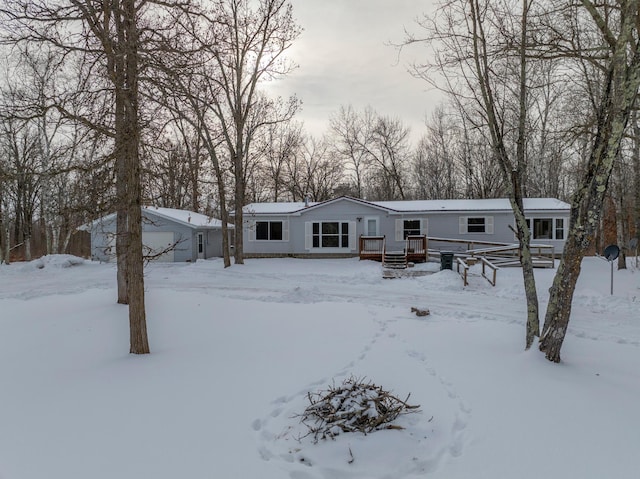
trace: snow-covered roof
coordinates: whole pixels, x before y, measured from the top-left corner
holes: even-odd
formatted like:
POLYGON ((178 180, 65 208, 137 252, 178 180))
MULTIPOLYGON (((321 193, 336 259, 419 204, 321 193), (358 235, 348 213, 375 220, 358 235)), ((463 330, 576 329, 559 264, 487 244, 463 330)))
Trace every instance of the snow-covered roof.
MULTIPOLYGON (((475 211, 498 211, 511 210, 511 205, 509 199, 505 198, 498 198, 494 199, 460 199, 438 200, 391 201, 371 202, 375 205, 399 212, 417 212, 422 211, 427 212, 446 211, 444 212, 475 211)), ((525 198, 523 202, 525 210, 529 211, 542 210, 568 210, 571 205, 553 198, 525 198)))
MULTIPOLYGON (((341 200, 349 200, 372 206, 386 209, 392 212, 431 212, 490 211, 511 211, 510 201, 506 198, 490 199, 465 199, 431 200, 393 201, 369 201, 346 197, 341 197, 327 202, 311 202, 307 205, 303 202, 252 203, 243 208, 244 214, 274 214, 291 214, 298 213, 306 209, 341 200)), ((525 198, 523 207, 528 211, 547 211, 570 210, 570 205, 557 199, 551 198, 525 198)))
POLYGON ((287 214, 302 210, 308 207, 317 205, 319 202, 310 202, 306 205, 305 202, 267 202, 263 203, 253 203, 246 205, 243 209, 244 214, 287 214))
MULTIPOLYGON (((144 206, 142 211, 147 211, 165 219, 173 221, 193 228, 216 229, 222 228, 222 222, 218 219, 209 217, 203 214, 187 210, 150 206, 144 206)), ((113 213, 98 219, 90 223, 80 226, 77 230, 90 231, 94 225, 114 219, 117 214, 113 213)), ((233 228, 233 224, 228 224, 228 228, 233 228)))
POLYGON ((200 213, 193 212, 193 211, 159 207, 147 206, 142 209, 165 218, 196 228, 221 228, 222 224, 221 220, 209 217, 200 213))

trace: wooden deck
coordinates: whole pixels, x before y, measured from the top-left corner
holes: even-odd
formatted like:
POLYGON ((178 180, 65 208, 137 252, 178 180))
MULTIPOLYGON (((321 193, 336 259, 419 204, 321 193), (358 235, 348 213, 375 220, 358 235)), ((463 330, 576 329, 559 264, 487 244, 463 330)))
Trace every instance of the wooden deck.
MULTIPOLYGON (((429 237, 430 244, 436 243, 441 247, 438 249, 429 249, 429 256, 435 259, 439 258, 440 252, 449 250, 454 253, 455 257, 476 262, 483 258, 490 262, 497 267, 520 266, 520 249, 518 244, 497 243, 478 241, 470 241, 429 237)), ((555 267, 555 251, 552 245, 534 244, 530 246, 534 267, 551 268, 555 267)))
POLYGON ((426 236, 408 236, 405 241, 405 246, 403 250, 397 251, 387 251, 385 236, 360 236, 359 247, 359 255, 360 259, 365 259, 379 261, 386 264, 385 258, 389 258, 390 262, 398 267, 406 267, 407 262, 415 262, 413 263, 426 262, 428 259, 428 242, 426 236))
MULTIPOLYGON (((412 262, 416 263, 425 262, 431 259, 439 261, 441 251, 452 252, 456 258, 460 258, 469 263, 479 262, 483 258, 497 267, 514 266, 520 266, 520 252, 519 245, 515 244, 500 243, 420 236, 409 236, 405 241, 405 249, 398 251, 387 251, 385 236, 360 236, 359 245, 359 258, 379 261, 385 264, 385 257, 393 258, 392 263, 400 267, 400 260, 399 255, 404 255, 402 267, 406 267, 406 263, 412 262), (429 249, 428 245, 438 245, 438 249, 429 249)), ((534 244, 531 248, 534 266, 538 267, 553 268, 555 264, 554 247, 550 245, 534 244)))

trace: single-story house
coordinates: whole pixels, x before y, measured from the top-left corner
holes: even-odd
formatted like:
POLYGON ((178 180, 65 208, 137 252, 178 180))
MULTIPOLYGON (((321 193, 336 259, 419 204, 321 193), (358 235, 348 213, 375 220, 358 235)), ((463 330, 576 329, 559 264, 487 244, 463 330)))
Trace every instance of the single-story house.
MULTIPOLYGON (((346 196, 322 202, 252 203, 243 208, 244 219, 243 232, 244 252, 247 257, 285 256, 320 257, 358 256, 363 246, 362 238, 384 237, 386 251, 404 250, 408 236, 425 236, 429 238, 429 248, 452 251, 469 249, 469 244, 512 244, 516 241, 514 216, 508 199, 385 201, 368 201, 346 196), (454 239, 458 242, 445 241, 454 239)), ((560 253, 563 248, 569 224, 570 205, 554 198, 526 198, 523 204, 533 234, 531 243, 553 246, 554 253, 560 253)))
MULTIPOLYGON (((142 207, 142 238, 144 254, 159 262, 194 262, 198 259, 205 259, 213 257, 219 257, 223 256, 222 241, 222 222, 202 214, 186 210, 155 207, 142 207)), ((91 233, 91 258, 100 261, 109 261, 115 257, 116 219, 116 214, 112 213, 79 228, 91 233)), ((233 226, 229 224, 229 229, 232 230, 233 226)))

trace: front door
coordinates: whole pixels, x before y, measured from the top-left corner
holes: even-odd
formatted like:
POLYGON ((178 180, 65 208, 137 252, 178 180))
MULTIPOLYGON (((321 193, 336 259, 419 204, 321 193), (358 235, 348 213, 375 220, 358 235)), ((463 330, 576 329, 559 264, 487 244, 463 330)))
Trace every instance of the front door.
POLYGON ((376 216, 364 217, 365 223, 365 236, 379 236, 379 217, 376 216))
POLYGON ((198 233, 197 234, 197 243, 198 259, 205 259, 205 250, 204 233, 200 232, 198 233))

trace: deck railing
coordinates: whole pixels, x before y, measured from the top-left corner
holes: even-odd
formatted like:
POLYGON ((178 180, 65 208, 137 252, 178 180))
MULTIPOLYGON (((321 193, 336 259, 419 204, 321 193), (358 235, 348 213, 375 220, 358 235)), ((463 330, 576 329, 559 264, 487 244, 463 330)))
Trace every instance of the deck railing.
POLYGON ((496 286, 496 275, 499 268, 485 258, 481 256, 480 260, 482 264, 482 276, 489 281, 492 286, 496 286), (490 276, 485 273, 487 268, 492 271, 492 275, 490 276))
MULTIPOLYGON (((518 244, 456 239, 429 237, 428 239, 431 246, 435 243, 440 247, 445 246, 440 250, 448 250, 467 257, 472 257, 479 258, 483 257, 497 266, 519 266, 520 249, 518 244)), ((541 244, 531 244, 530 248, 533 259, 534 266, 539 267, 546 267, 553 268, 555 265, 555 253, 554 246, 541 244)), ((435 258, 439 257, 440 249, 433 249, 429 251, 429 255, 435 258)))
POLYGON ((423 262, 427 260, 428 250, 428 242, 426 236, 422 235, 423 236, 407 236, 406 241, 405 252, 407 256, 407 261, 414 262, 423 262))
POLYGON ((360 259, 369 259, 381 261, 385 250, 385 236, 367 236, 361 235, 359 239, 359 255, 360 259))
MULTIPOLYGON (((361 235, 359 239, 359 255, 360 259, 367 259, 380 261, 384 261, 384 256, 386 252, 386 240, 385 236, 367 236, 361 235)), ((399 253, 404 253, 406 257, 406 261, 413 262, 425 262, 428 258, 428 242, 426 236, 408 236, 405 241, 405 246, 404 251, 400 250, 399 253)))
POLYGON ((468 286, 468 273, 469 267, 465 261, 461 258, 459 256, 456 260, 457 270, 458 274, 462 277, 464 286, 468 286), (462 267, 462 271, 461 273, 461 269, 462 267))

